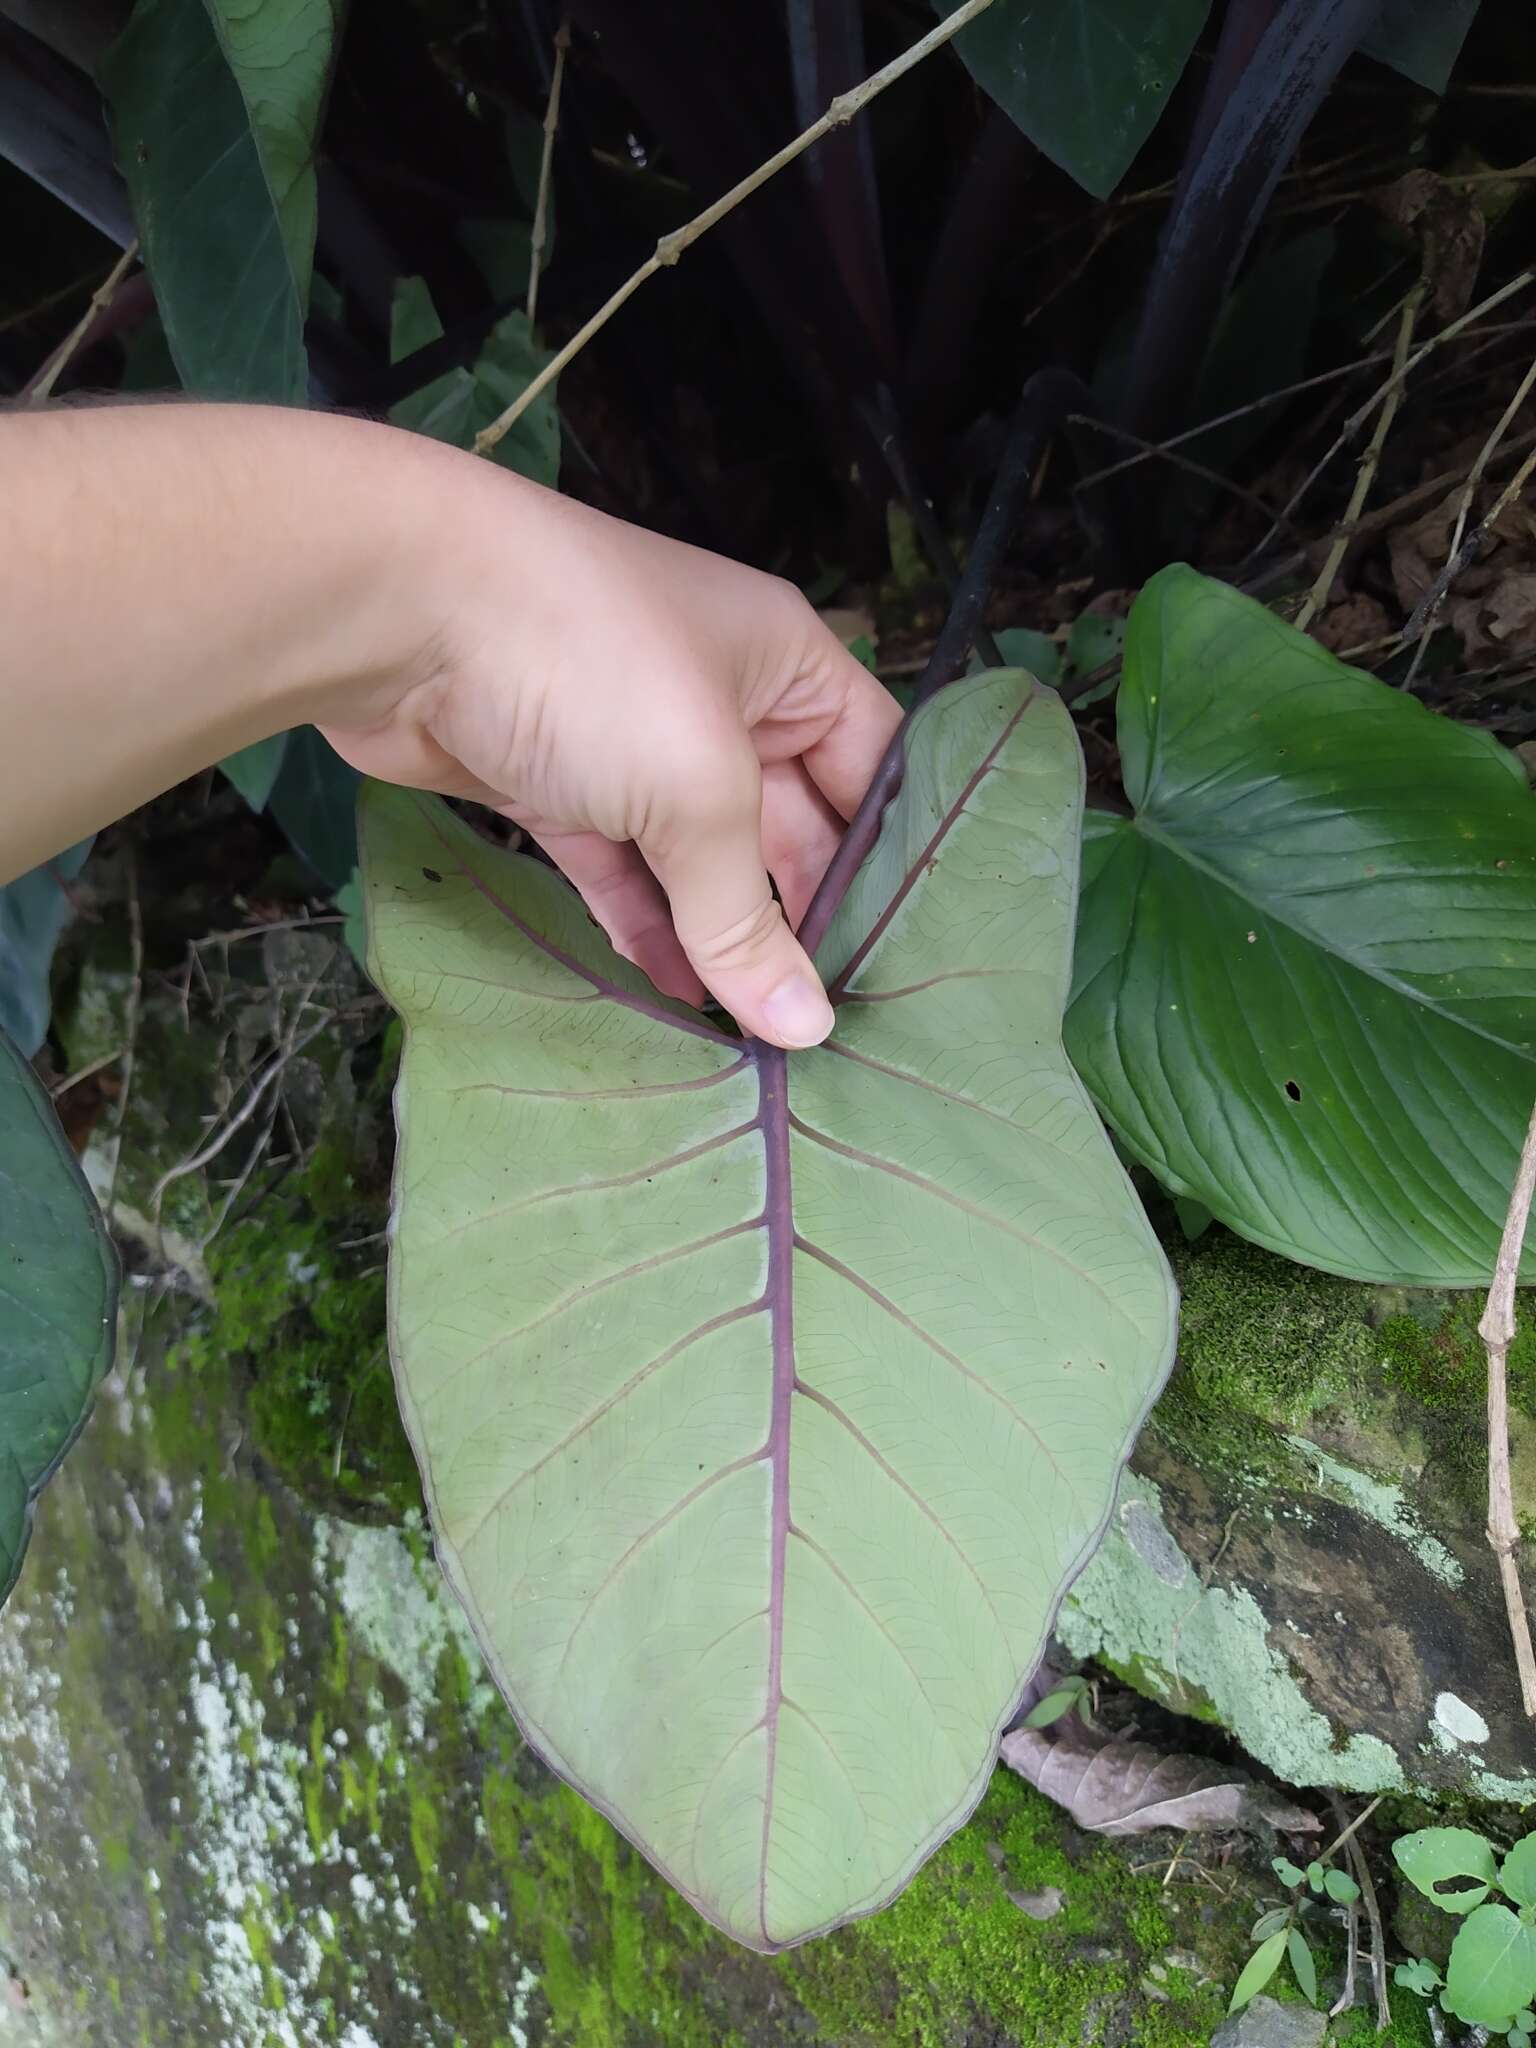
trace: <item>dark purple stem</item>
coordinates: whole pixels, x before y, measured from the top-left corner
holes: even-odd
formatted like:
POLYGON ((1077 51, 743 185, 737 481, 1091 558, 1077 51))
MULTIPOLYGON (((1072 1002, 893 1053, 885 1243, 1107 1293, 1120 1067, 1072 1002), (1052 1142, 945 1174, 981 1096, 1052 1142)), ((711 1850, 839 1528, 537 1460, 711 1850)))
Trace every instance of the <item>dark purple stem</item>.
POLYGON ((1220 107, 1202 104, 1192 146, 1161 241, 1132 352, 1132 375, 1123 410, 1126 424, 1145 439, 1160 440, 1180 418, 1196 379, 1225 294, 1278 181, 1319 105, 1349 56, 1379 15, 1384 0, 1282 0, 1266 27, 1260 25, 1273 0, 1235 0, 1236 27, 1230 20, 1217 56, 1224 72, 1246 50, 1252 50, 1220 107))
POLYGON ((797 931, 802 944, 813 958, 855 873, 875 842, 885 807, 900 788, 904 773, 906 732, 915 709, 962 673, 979 628, 1028 483, 1045 442, 1070 414, 1090 401, 1078 377, 1061 369, 1044 369, 1029 378, 1017 406, 1004 453, 954 601, 915 692, 907 716, 884 755, 862 803, 850 823, 797 931))

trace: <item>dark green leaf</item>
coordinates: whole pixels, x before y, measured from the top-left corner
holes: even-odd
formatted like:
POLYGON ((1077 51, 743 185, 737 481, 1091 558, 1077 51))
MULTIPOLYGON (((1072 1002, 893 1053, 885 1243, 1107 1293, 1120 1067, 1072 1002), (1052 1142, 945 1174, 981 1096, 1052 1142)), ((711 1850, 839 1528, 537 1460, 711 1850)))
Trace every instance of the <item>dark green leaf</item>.
POLYGON ((127 28, 103 61, 101 75, 111 106, 114 134, 171 351, 186 389, 212 395, 303 403, 308 395, 303 323, 308 301, 316 218, 315 146, 331 58, 334 23, 330 0, 139 0, 127 28))
POLYGON ((301 727, 290 733, 282 768, 269 796, 268 811, 298 852, 332 889, 340 888, 352 878, 357 865, 356 802, 360 776, 341 759, 313 727, 301 727))
POLYGON ((29 1058, 38 1050, 47 1031, 51 1007, 49 970, 57 940, 74 913, 68 887, 81 873, 93 842, 88 839, 0 888, 0 1033, 8 1034, 29 1058))
POLYGON ((0 1032, 0 1602, 14 1586, 30 1532, 33 1502, 83 1425, 94 1390, 111 1362, 115 1333, 118 1263, 97 1208, 43 1088, 16 1046, 0 1032))
POLYGON ((1388 0, 1375 26, 1362 41, 1361 50, 1398 70, 1410 80, 1437 94, 1444 91, 1480 0, 1388 0))
POLYGON ((1174 566, 1148 583, 1131 617, 1117 711, 1122 768, 1134 818, 1088 814, 1069 1052, 1124 1146, 1177 1194, 1200 1201, 1241 1234, 1302 1263, 1378 1283, 1487 1286, 1536 1080, 1536 810, 1519 764, 1492 741, 1357 671, 1234 590, 1174 566))
POLYGON ((1287 1952, 1296 1981, 1309 2003, 1315 2005, 1317 2001, 1317 1981, 1315 1965, 1309 1946, 1299 1928, 1292 1926, 1287 1935, 1287 1952))
POLYGON ((1514 2013, 1536 1996, 1536 1933, 1503 1905, 1483 1904, 1471 1912, 1457 1934, 1450 1954, 1442 2003, 1446 2009, 1467 2023, 1503 2031, 1511 2028, 1514 2013))
POLYGON ((1393 1857, 1406 1878, 1435 1903, 1448 1912, 1465 1913, 1482 1904, 1497 1878, 1493 1849, 1483 1836, 1463 1827, 1426 1828, 1398 1838, 1393 1844, 1393 1857))
POLYGON ((1328 1897, 1338 1903, 1349 1905, 1360 1897, 1360 1889, 1354 1878, 1342 1870, 1330 1868, 1325 1872, 1324 1885, 1328 1897))
MULTIPOLYGON (((1305 231, 1260 256, 1246 271, 1223 307, 1201 374, 1192 412, 1194 421, 1214 419, 1286 387, 1304 374, 1323 276, 1338 244, 1332 227, 1305 231)), ((1188 443, 1183 452, 1216 473, 1229 476, 1245 452, 1274 427, 1280 409, 1268 404, 1203 433, 1188 443)))
MULTIPOLYGON (((1154 126, 1182 72, 1209 11, 1209 0, 1168 0, 1150 7, 1142 0, 1061 0, 1043 7, 1034 0, 995 0, 995 5, 956 38, 955 46, 975 79, 1041 151, 1098 198, 1107 196, 1131 163, 1154 126)), ((951 13, 959 0, 934 0, 936 13, 951 13)))
MULTIPOLYGON (((548 360, 534 340, 525 315, 512 312, 495 325, 472 369, 455 368, 397 403, 390 411, 393 423, 461 447, 469 447, 477 433, 496 419, 548 360)), ((553 391, 542 394, 492 451, 496 460, 537 482, 553 485, 558 477, 560 458, 559 420, 553 391)), ((391 342, 393 360, 398 360, 441 336, 442 328, 423 280, 413 277, 398 282, 392 311, 391 342)))
POLYGON ((1106 613, 1084 612, 1073 622, 1066 644, 1066 665, 1076 675, 1086 675, 1118 658, 1123 648, 1126 626, 1125 618, 1106 613))
POLYGON ((1049 635, 1027 628, 1004 628, 994 636, 1000 661, 1004 666, 1024 668, 1042 682, 1053 687, 1059 678, 1062 665, 1062 650, 1049 635))
POLYGON ((1498 1883, 1503 1892, 1519 1906, 1536 1906, 1536 1832, 1519 1840, 1505 1857, 1500 1867, 1498 1883))
POLYGON ((253 744, 222 760, 219 765, 223 773, 254 811, 260 812, 266 807, 282 766, 289 734, 281 733, 253 744))
POLYGON ((1174 1196, 1173 1204, 1180 1227, 1187 1241, 1195 1241, 1207 1231, 1215 1219, 1211 1211, 1200 1201, 1174 1196))
POLYGON ((1228 2010, 1233 2013, 1249 2003, 1274 1975, 1286 1951, 1287 1935, 1285 1931, 1279 1931, 1265 1939, 1255 1951, 1240 1974, 1234 1989, 1228 2010))

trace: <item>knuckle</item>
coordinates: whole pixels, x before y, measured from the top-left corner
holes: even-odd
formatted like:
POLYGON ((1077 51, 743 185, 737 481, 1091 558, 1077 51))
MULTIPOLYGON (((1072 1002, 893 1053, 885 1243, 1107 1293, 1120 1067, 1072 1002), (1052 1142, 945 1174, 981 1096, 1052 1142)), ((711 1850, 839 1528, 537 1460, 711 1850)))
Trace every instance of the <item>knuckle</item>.
POLYGON ((709 933, 679 932, 686 949, 695 965, 704 975, 752 967, 776 950, 786 929, 779 904, 766 894, 750 911, 721 929, 709 933))

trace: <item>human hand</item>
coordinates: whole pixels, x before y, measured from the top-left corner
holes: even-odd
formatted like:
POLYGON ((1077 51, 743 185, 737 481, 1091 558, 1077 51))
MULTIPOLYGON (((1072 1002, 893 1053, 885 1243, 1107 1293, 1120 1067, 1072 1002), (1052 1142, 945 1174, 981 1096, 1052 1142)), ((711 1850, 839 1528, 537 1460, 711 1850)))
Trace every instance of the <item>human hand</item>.
POLYGON ((897 703, 845 649, 791 584, 612 519, 483 464, 458 463, 429 555, 411 567, 435 613, 419 674, 380 717, 321 726, 336 750, 367 775, 488 803, 528 831, 567 874, 614 945, 667 993, 697 1003, 706 989, 751 1033, 787 1047, 820 1042, 833 1016, 812 964, 792 934, 900 719, 897 703))

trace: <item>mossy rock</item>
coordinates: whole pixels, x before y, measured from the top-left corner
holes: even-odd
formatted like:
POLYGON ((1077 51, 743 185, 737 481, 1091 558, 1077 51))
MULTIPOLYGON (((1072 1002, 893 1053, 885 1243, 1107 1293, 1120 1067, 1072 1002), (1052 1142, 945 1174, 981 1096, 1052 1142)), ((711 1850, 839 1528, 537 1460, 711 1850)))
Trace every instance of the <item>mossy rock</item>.
POLYGON ((1184 1849, 1174 1882, 1163 1884, 1174 1837, 1111 1844, 1084 1834, 1018 1779, 1001 1770, 980 1809, 886 1913, 776 1959, 741 1951, 707 1926, 592 1809, 553 1779, 522 1744, 437 1573, 419 1519, 371 1526, 316 1510, 284 1483, 246 1435, 230 1433, 231 1386, 214 1358, 175 1366, 182 1309, 173 1303, 136 1332, 78 1449, 42 1502, 34 1545, 0 1640, 0 2038, 64 2048, 196 2048, 217 2040, 263 2048, 873 2048, 1195 2048, 1209 2039, 1247 1946, 1247 1927, 1274 1890, 1260 1849, 1233 1864, 1184 1849), (1052 1887, 1064 1898, 1054 1919, 1032 1920, 1008 1896, 1052 1887))
MULTIPOLYGON (((1108 1540, 1066 1601, 1059 1630, 1074 1653, 1098 1657, 1154 1698, 1228 1727, 1251 1753, 1290 1783, 1370 1792, 1396 1788, 1520 1804, 1536 1799, 1536 1758, 1522 1712, 1499 1582, 1486 1538, 1485 1358, 1475 1330, 1480 1298, 1374 1289, 1308 1272, 1216 1230, 1174 1252, 1184 1292, 1179 1364, 1136 1453, 1108 1540)), ((1525 1310, 1510 1359, 1514 1485, 1519 1513, 1536 1517, 1536 1332, 1525 1310)))

